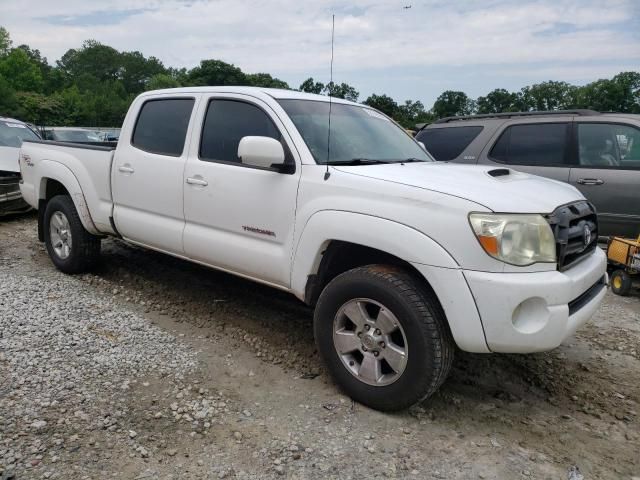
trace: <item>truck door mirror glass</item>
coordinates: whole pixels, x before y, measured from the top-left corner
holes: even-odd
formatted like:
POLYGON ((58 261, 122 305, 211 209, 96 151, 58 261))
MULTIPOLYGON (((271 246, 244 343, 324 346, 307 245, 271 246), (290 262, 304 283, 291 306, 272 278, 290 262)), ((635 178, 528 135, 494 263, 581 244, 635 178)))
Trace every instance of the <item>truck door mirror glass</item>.
POLYGON ((283 166, 285 161, 285 153, 281 143, 273 138, 261 136, 245 136, 239 142, 237 154, 243 164, 263 168, 279 168, 283 166))

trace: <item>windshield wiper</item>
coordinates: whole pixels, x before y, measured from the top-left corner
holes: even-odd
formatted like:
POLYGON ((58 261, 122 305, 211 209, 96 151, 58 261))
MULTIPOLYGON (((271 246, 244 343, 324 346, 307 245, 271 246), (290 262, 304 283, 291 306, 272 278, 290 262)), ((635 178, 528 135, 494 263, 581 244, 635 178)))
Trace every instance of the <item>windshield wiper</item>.
POLYGON ((370 159, 366 158, 355 158, 345 161, 339 161, 329 162, 329 165, 337 165, 335 166, 344 165, 360 165, 383 164, 391 163, 391 162, 383 160, 370 159))
POLYGON ((404 163, 421 162, 425 162, 425 160, 422 160, 414 157, 410 157, 399 161, 399 163, 404 163))

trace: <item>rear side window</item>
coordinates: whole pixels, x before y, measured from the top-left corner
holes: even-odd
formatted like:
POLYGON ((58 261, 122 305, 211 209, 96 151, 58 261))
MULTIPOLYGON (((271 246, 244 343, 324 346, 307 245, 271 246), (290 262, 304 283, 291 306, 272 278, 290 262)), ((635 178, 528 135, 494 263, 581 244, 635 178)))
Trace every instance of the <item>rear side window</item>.
POLYGON ((143 104, 136 123, 132 139, 132 145, 147 152, 172 156, 180 156, 183 151, 190 118, 194 103, 194 99, 188 98, 172 99, 150 100, 143 104))
POLYGON ((569 123, 551 123, 543 124, 514 125, 506 128, 490 152, 490 157, 495 160, 504 163, 518 165, 556 165, 565 163, 565 156, 569 128, 569 123))
POLYGON ((640 130, 631 126, 616 124, 594 123, 579 123, 578 130, 579 165, 592 168, 599 168, 640 169, 640 130))
POLYGON ((428 150, 434 157, 437 161, 449 161, 459 156, 466 148, 479 134, 483 128, 482 126, 466 126, 464 127, 456 127, 425 129, 418 133, 416 140, 423 142, 428 150))
POLYGON ((256 106, 245 102, 230 100, 212 100, 208 107, 203 127, 199 156, 202 160, 232 162, 240 163, 237 153, 240 140, 246 136, 265 136, 281 141, 281 134, 272 121, 265 112, 256 106))

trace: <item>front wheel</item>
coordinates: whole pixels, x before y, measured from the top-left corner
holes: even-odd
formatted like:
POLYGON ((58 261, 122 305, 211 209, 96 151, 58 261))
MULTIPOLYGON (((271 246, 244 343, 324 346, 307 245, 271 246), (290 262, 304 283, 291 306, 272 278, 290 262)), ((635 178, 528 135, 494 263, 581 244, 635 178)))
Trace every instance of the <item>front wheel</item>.
POLYGON ((72 274, 85 272, 91 269, 97 262, 100 252, 100 238, 91 234, 84 229, 72 200, 69 196, 60 195, 52 198, 46 205, 43 229, 46 249, 54 265, 60 270, 66 273, 72 274))
POLYGON ((314 331, 318 348, 336 382, 355 400, 376 409, 389 411, 403 409, 433 394, 445 380, 453 360, 454 345, 443 312, 434 294, 421 282, 400 268, 383 265, 370 265, 351 270, 338 276, 330 282, 320 295, 314 317, 314 331))

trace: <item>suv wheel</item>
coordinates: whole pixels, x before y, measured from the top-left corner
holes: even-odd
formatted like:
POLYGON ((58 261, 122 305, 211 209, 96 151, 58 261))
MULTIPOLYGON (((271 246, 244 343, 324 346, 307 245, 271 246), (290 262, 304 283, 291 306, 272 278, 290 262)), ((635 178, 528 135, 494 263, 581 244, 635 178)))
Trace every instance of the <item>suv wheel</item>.
POLYGON ((319 298, 314 317, 314 330, 318 348, 336 382, 354 399, 375 409, 392 411, 405 408, 427 397, 436 391, 446 378, 452 364, 454 347, 443 312, 434 294, 421 282, 400 268, 383 265, 372 265, 354 269, 340 275, 329 283, 319 298))

